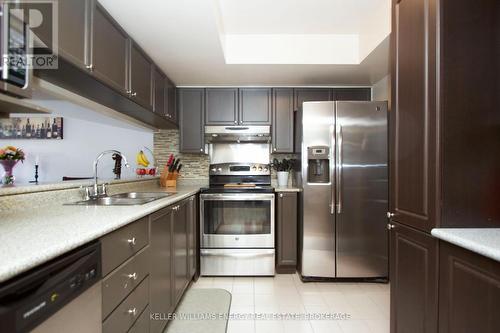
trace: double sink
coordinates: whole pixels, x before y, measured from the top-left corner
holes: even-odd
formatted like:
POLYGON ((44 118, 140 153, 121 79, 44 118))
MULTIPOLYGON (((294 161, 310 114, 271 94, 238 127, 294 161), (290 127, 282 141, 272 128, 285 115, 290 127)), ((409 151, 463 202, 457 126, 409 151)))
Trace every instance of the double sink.
POLYGON ((154 192, 128 192, 126 193, 121 193, 109 196, 102 197, 96 198, 92 198, 88 200, 79 201, 65 204, 68 205, 96 206, 124 206, 141 205, 160 199, 168 197, 176 193, 154 192))

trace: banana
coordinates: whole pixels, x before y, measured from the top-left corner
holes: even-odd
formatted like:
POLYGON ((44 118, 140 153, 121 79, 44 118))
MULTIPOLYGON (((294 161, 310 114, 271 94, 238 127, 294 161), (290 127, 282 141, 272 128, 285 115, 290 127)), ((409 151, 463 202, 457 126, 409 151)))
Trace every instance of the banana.
POLYGON ((136 156, 137 165, 138 164, 142 166, 147 167, 148 167, 150 163, 143 151, 141 150, 136 156))

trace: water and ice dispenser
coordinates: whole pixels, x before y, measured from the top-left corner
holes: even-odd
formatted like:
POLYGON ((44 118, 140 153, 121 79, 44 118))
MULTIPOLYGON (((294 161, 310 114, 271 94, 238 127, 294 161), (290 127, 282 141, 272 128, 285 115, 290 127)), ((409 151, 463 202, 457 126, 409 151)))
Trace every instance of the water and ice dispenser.
POLYGON ((330 148, 327 146, 312 146, 307 148, 308 162, 307 183, 330 183, 330 158, 329 160, 330 148))

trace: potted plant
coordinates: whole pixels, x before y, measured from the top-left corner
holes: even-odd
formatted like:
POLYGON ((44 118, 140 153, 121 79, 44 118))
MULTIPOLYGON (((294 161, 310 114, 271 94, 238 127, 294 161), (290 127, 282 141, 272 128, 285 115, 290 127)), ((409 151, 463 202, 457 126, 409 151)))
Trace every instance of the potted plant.
POLYGON ((13 146, 6 146, 0 150, 0 165, 2 165, 4 169, 5 173, 2 179, 2 184, 7 185, 13 184, 15 179, 13 175, 13 169, 19 161, 23 162, 25 158, 24 152, 20 149, 13 146))
POLYGON ((272 165, 273 169, 277 172, 278 186, 281 187, 286 187, 288 184, 289 173, 293 168, 294 164, 294 160, 292 159, 284 159, 280 161, 277 158, 273 159, 272 165))

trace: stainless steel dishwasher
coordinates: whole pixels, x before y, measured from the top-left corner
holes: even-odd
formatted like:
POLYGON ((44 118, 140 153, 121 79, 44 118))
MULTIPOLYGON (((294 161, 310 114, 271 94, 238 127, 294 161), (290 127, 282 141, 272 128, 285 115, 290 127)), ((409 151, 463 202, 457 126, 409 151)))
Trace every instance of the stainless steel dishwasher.
POLYGON ((101 332, 101 256, 99 243, 92 243, 55 259, 20 276, 0 284, 0 332, 25 333, 23 332, 46 333, 60 332, 87 333, 101 332))

